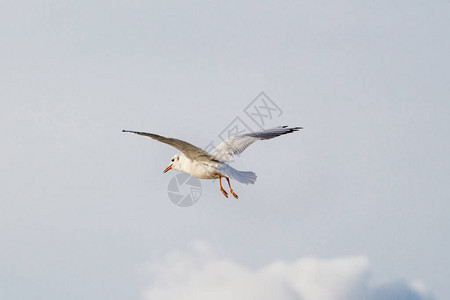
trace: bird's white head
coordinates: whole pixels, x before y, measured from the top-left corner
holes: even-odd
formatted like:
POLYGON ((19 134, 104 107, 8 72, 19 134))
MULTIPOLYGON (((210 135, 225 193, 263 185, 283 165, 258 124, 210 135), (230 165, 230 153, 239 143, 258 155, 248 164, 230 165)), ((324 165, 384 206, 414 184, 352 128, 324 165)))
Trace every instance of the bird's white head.
POLYGON ((172 157, 170 165, 162 172, 165 173, 170 170, 172 169, 176 170, 180 170, 181 166, 180 159, 181 154, 176 154, 172 157))

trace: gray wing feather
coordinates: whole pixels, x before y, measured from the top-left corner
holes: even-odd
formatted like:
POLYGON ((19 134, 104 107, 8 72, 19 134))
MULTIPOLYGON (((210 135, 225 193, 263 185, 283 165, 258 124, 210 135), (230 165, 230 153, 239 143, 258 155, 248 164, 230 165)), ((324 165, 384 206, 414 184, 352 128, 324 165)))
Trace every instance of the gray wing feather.
POLYGON ((211 153, 216 159, 223 162, 227 162, 233 157, 241 153, 249 146, 256 141, 261 140, 271 139, 279 136, 297 131, 303 128, 301 127, 294 127, 280 126, 273 128, 269 129, 258 132, 253 132, 240 135, 230 138, 224 141, 215 148, 211 153))
POLYGON ((126 130, 121 131, 124 132, 129 132, 148 137, 169 145, 179 150, 187 157, 192 160, 204 161, 208 161, 215 160, 215 158, 205 151, 187 142, 178 139, 166 137, 151 133, 134 131, 126 130))

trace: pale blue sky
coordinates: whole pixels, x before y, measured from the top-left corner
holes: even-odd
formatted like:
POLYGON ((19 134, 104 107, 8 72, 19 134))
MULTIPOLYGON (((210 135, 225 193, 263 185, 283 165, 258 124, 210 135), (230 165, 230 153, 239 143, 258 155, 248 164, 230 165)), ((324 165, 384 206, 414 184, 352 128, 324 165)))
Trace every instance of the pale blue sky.
POLYGON ((450 58, 450 4, 444 1, 383 1, 371 4, 359 1, 233 1, 224 3, 169 1, 4 1, 0 6, 1 124, 0 213, 0 299, 140 299, 151 284, 144 267, 176 249, 187 249, 194 240, 204 241, 240 265, 254 270, 278 260, 291 261, 311 256, 326 259, 363 255, 370 261, 371 284, 419 281, 438 299, 450 298, 450 270, 449 172, 450 58), (211 142, 236 116, 245 116, 243 110, 262 90, 285 112, 270 125, 304 126, 304 131, 252 145, 234 165, 238 169, 255 171, 259 179, 252 187, 233 183, 240 200, 223 198, 215 182, 203 181, 202 199, 193 207, 181 209, 172 204, 167 195, 167 184, 176 172, 161 173, 176 150, 146 138, 121 133, 121 129, 142 130, 180 138, 202 147, 211 142))

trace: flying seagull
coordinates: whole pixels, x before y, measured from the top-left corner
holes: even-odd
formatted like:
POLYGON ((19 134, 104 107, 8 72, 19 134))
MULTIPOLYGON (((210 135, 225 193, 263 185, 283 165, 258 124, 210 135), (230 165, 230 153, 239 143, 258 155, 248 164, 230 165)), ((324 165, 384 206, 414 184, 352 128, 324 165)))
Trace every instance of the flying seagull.
POLYGON ((270 139, 302 129, 302 127, 294 127, 281 126, 257 132, 246 133, 232 137, 224 141, 220 144, 210 153, 207 152, 189 143, 178 139, 166 137, 151 133, 142 132, 127 130, 121 132, 129 132, 148 137, 172 146, 181 151, 183 153, 175 154, 172 158, 170 164, 163 172, 165 173, 172 169, 179 171, 188 173, 200 179, 219 179, 220 189, 224 196, 228 198, 228 193, 223 189, 221 181, 222 177, 226 179, 230 188, 230 192, 237 200, 238 196, 233 190, 230 183, 230 178, 245 184, 254 184, 257 177, 254 172, 246 171, 239 171, 233 168, 227 163, 235 156, 240 154, 250 145, 256 141, 270 139))

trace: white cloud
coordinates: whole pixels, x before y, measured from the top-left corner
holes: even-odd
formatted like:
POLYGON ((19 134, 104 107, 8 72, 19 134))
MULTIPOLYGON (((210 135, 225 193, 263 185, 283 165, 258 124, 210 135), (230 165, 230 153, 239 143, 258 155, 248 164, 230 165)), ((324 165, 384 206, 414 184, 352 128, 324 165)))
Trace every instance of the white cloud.
POLYGON ((250 269, 231 260, 218 256, 206 242, 193 242, 190 251, 185 252, 177 251, 168 254, 162 261, 150 264, 149 268, 153 279, 151 285, 144 294, 144 299, 175 300, 231 299, 236 300, 258 299, 303 300, 358 300, 362 299, 375 300, 418 300, 431 299, 424 284, 419 281, 406 282, 400 281, 374 287, 370 285, 370 268, 368 259, 364 256, 351 256, 332 259, 323 259, 311 257, 299 259, 293 262, 277 261, 255 270, 250 269))

